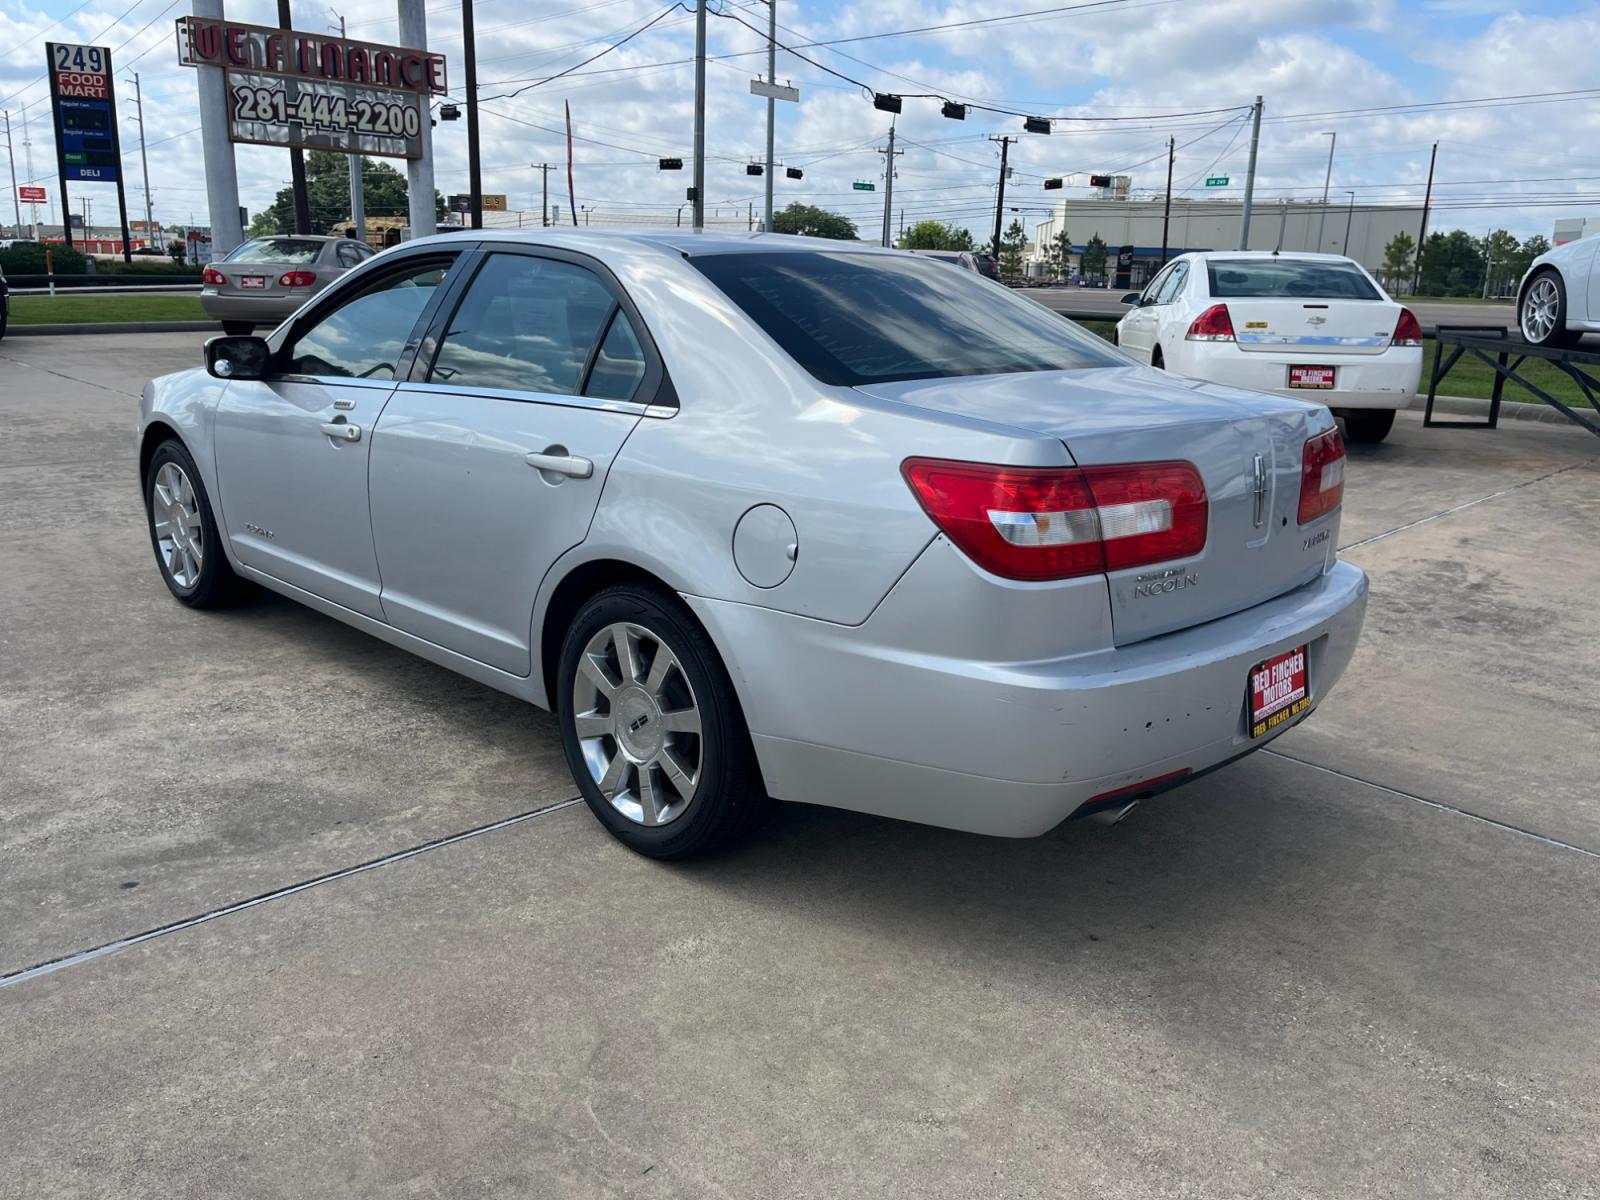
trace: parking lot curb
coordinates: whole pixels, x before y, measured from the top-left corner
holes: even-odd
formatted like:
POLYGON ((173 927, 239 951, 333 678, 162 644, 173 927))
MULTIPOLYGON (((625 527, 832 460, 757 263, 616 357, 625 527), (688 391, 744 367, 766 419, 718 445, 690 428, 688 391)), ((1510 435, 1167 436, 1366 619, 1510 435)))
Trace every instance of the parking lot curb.
POLYGON ((155 321, 149 322, 51 323, 27 325, 13 324, 7 331, 6 337, 128 333, 182 332, 221 332, 220 322, 210 321, 155 321))
MULTIPOLYGON (((1554 407, 1546 404, 1506 400, 1502 400, 1499 419, 1556 424, 1570 424, 1569 419, 1554 407)), ((1434 403, 1434 413, 1487 418, 1490 410, 1490 401, 1486 399, 1444 396, 1437 396, 1434 403)), ((1414 409, 1421 414, 1425 404, 1425 399, 1420 397, 1414 409)))

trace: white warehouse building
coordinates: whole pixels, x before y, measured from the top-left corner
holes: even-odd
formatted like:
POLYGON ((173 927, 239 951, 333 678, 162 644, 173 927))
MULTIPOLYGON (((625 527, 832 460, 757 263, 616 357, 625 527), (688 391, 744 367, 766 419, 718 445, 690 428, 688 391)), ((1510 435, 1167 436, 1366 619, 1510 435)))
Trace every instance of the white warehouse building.
MULTIPOLYGON (((1320 201, 1262 199, 1253 205, 1248 250, 1312 250, 1347 254, 1378 275, 1388 243, 1401 232, 1416 240, 1422 220, 1421 206, 1328 203, 1325 211, 1320 201)), ((1084 245, 1097 234, 1108 247, 1106 272, 1113 286, 1140 288, 1161 264, 1164 199, 1108 199, 1062 200, 1050 218, 1035 224, 1029 272, 1034 275, 1053 274, 1048 255, 1063 228, 1070 237, 1071 255, 1065 274, 1077 276, 1084 245), (1120 252, 1128 277, 1122 278, 1117 264, 1120 252)), ((1173 198, 1167 240, 1167 257, 1193 250, 1231 250, 1238 249, 1242 201, 1173 198)))

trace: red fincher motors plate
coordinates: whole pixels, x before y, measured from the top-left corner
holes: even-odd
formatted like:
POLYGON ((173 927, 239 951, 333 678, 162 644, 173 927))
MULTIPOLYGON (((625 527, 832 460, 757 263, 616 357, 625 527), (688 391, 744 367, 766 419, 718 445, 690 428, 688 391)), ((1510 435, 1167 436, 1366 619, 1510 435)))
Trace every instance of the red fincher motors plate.
POLYGON ((1302 646, 1258 664, 1249 674, 1249 689, 1252 738, 1258 738, 1308 710, 1310 706, 1307 647, 1302 646))
POLYGON ((1303 388, 1317 390, 1332 390, 1335 385, 1335 368, 1331 366, 1289 366, 1289 387, 1294 388, 1303 388))

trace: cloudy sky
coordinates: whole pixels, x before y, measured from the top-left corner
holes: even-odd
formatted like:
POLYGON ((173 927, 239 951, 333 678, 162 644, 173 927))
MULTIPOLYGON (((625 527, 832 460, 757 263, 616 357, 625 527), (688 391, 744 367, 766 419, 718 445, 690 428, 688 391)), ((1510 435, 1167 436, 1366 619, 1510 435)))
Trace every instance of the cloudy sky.
MULTIPOLYGON (((1089 172, 1131 174, 1136 194, 1163 189, 1167 137, 1178 141, 1174 189, 1196 196, 1240 193, 1250 141, 1244 106, 1265 96, 1257 200, 1321 195, 1330 131, 1338 131, 1332 195, 1356 190, 1358 203, 1421 199, 1431 143, 1439 141, 1434 227, 1549 235, 1558 216, 1600 216, 1600 4, 1561 0, 1103 0, 1051 5, 1050 0, 881 0, 871 5, 822 0, 779 0, 780 44, 777 77, 801 87, 799 104, 778 104, 777 158, 806 175, 777 181, 778 205, 797 199, 848 214, 871 236, 881 221, 887 113, 876 111, 860 85, 907 94, 899 121, 894 223, 932 217, 970 226, 984 238, 992 221, 999 150, 989 135, 1018 134, 1007 200, 1030 226, 1053 198, 1085 197, 1089 172), (1057 118, 1052 135, 1023 135, 1018 116, 970 108, 965 122, 942 118, 937 98, 1057 118), (1044 176, 1064 176, 1064 192, 1043 192, 1044 176), (1205 189, 1206 176, 1229 176, 1232 189, 1205 189)), ((603 216, 672 222, 690 174, 657 172, 656 158, 691 155, 693 14, 663 0, 477 0, 485 191, 508 193, 512 208, 539 209, 539 161, 564 162, 563 101, 574 113, 576 204, 603 216), (659 16, 649 30, 557 81, 537 82, 585 61, 659 16)), ((43 41, 77 41, 113 47, 119 77, 137 69, 142 79, 155 216, 168 224, 207 220, 194 72, 177 65, 172 24, 189 0, 0 0, 0 107, 10 112, 17 176, 55 188, 43 41)), ((711 6, 707 192, 712 211, 731 219, 761 205, 761 182, 743 169, 764 154, 764 103, 748 91, 764 64, 765 2, 714 0, 711 6)), ((285 151, 238 146, 242 201, 253 213, 288 180, 285 151)), ((454 97, 462 99, 460 5, 429 6, 429 43, 447 53, 454 97)), ((466 191, 465 121, 435 129, 439 190, 466 191)), ((397 41, 394 3, 352 0, 340 7, 353 37, 397 41)), ((118 83, 130 211, 143 209, 131 85, 118 83)), ((277 24, 271 0, 228 0, 228 16, 250 23, 277 24)), ((323 3, 295 0, 295 27, 318 30, 336 19, 323 3)), ((94 185, 96 223, 114 211, 114 188, 94 185)))

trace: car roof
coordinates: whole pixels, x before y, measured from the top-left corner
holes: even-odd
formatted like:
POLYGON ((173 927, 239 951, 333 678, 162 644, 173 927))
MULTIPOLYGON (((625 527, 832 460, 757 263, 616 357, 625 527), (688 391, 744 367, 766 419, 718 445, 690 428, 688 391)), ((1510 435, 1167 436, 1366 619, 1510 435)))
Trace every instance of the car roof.
POLYGON ((1226 251, 1215 250, 1195 252, 1190 256, 1203 260, 1222 259, 1231 260, 1294 261, 1303 262, 1348 263, 1356 261, 1345 255, 1305 251, 1226 251))
POLYGON ((585 227, 536 227, 527 229, 489 228, 432 235, 402 244, 408 246, 436 243, 459 243, 464 235, 488 241, 567 248, 601 254, 623 252, 629 249, 663 252, 686 257, 711 254, 754 253, 780 251, 844 252, 898 256, 904 252, 886 249, 868 243, 762 232, 734 232, 669 228, 636 230, 596 229, 585 227))

